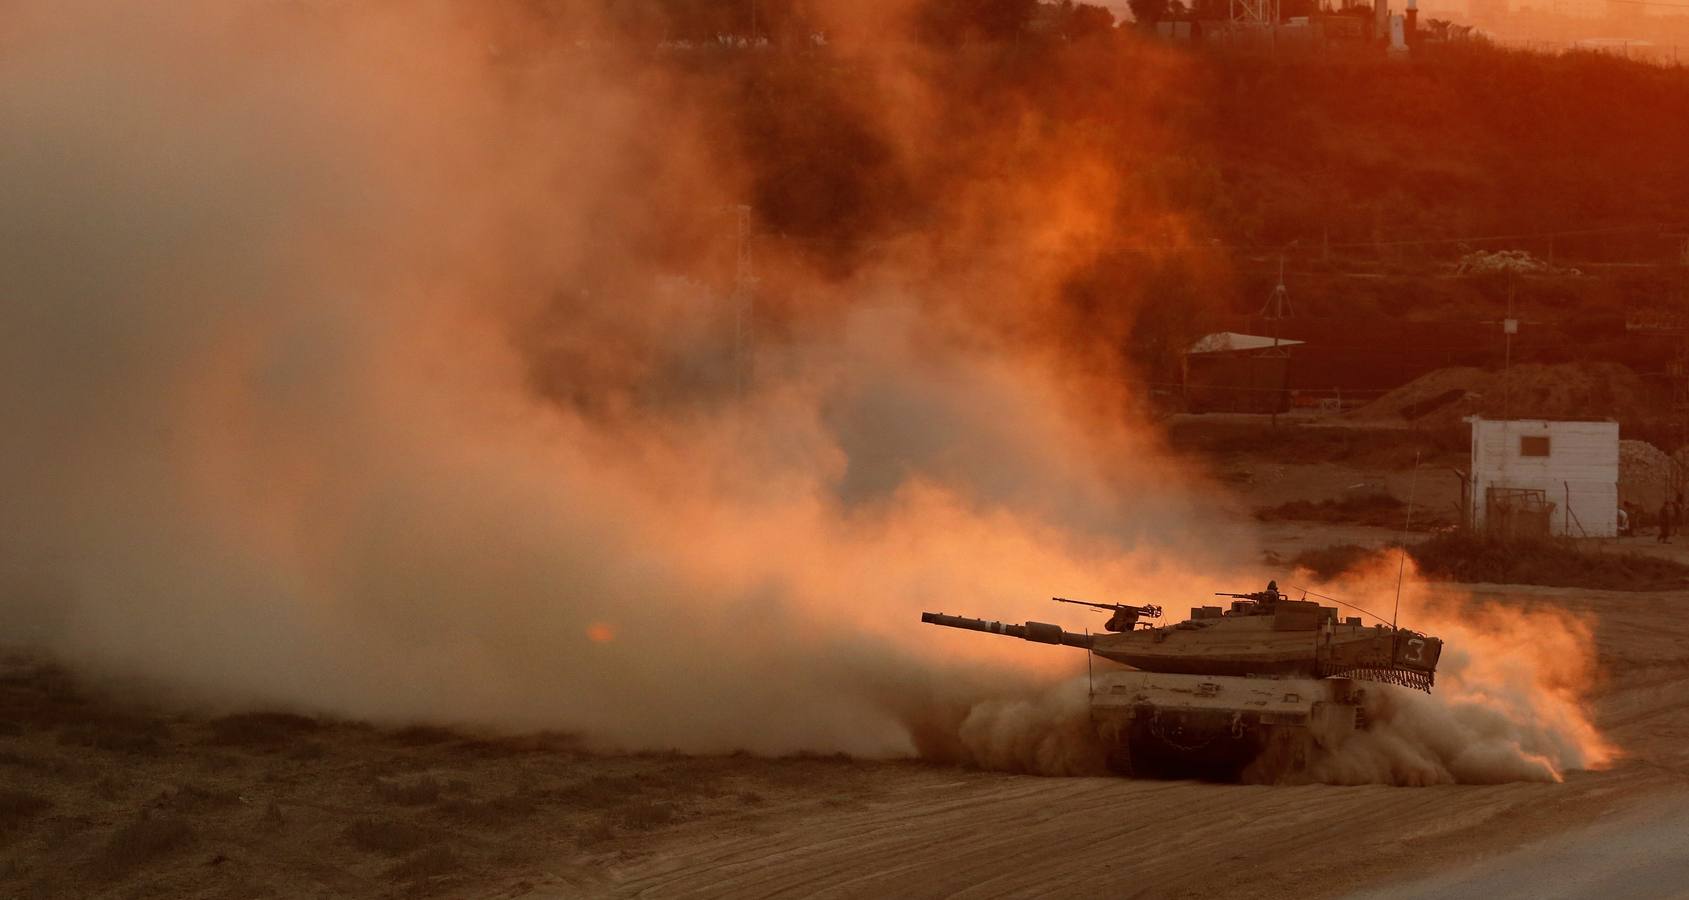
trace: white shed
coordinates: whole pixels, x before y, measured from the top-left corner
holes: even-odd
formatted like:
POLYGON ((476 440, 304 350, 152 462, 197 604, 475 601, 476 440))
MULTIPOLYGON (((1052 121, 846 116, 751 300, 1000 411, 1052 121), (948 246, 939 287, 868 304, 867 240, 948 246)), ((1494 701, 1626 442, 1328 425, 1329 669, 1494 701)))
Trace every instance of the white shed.
POLYGON ((1468 498, 1470 520, 1475 529, 1506 533, 1543 532, 1578 537, 1614 537, 1618 496, 1619 430, 1616 421, 1489 420, 1474 416, 1467 419, 1471 424, 1471 489, 1468 498))

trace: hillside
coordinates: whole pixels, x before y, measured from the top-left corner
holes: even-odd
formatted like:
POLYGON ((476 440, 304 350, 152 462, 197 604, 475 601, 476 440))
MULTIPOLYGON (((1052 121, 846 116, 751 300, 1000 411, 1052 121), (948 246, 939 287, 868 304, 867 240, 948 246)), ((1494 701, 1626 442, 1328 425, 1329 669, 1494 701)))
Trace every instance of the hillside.
MULTIPOLYGON (((1499 318, 1511 295, 1530 320, 1563 323, 1671 308, 1686 285, 1673 226, 1689 202, 1689 121, 1661 112, 1689 106, 1689 72, 1588 54, 1546 56, 1476 44, 1423 45, 1410 63, 1392 63, 1368 52, 1323 58, 1275 59, 1168 46, 1127 28, 1078 40, 977 41, 870 51, 847 44, 743 52, 706 48, 658 54, 653 64, 729 111, 709 121, 709 145, 743 168, 761 248, 800 256, 842 278, 878 263, 884 247, 912 236, 946 265, 966 266, 990 232, 1014 227, 1021 206, 979 201, 980 184, 1047 195, 1055 205, 1078 178, 1109 201, 1103 225, 1062 274, 1074 331, 1132 346, 1138 362, 1165 374, 1187 338, 1226 314, 1259 310, 1284 254, 1299 315, 1456 320, 1499 318), (1456 261, 1471 251, 1518 248, 1554 264, 1549 275, 1454 277, 1456 261), (904 53, 906 84, 879 77, 885 53, 904 53), (914 92, 920 106, 897 109, 914 92)), ((1601 358, 1622 358, 1624 347, 1607 347, 1601 358)), ((778 317, 778 299, 761 312, 778 317)))

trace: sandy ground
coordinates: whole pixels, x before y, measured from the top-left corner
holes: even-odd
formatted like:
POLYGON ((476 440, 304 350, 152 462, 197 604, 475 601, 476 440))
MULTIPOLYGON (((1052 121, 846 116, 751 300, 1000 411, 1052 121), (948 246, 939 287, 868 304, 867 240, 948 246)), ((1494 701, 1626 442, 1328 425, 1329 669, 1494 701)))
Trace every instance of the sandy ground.
MULTIPOLYGON (((211 711, 155 706, 77 680, 21 649, 0 652, 0 897, 653 897, 1113 896, 1196 897, 1663 896, 1689 885, 1689 819, 1689 596, 1476 585, 1479 592, 1562 607, 1598 616, 1598 723, 1626 756, 1606 772, 1571 772, 1564 784, 1430 787, 1241 786, 1096 778, 1037 778, 918 763, 843 759, 597 755, 566 736, 489 737, 424 727, 397 729, 276 714, 215 715, 211 711)), ((1383 543, 1395 532, 1318 523, 1256 523, 1240 515, 1238 529, 1279 554, 1334 542, 1383 543)), ((1294 466, 1266 485, 1301 482, 1301 497, 1330 496, 1367 473, 1294 466)), ((1240 509, 1274 495, 1240 490, 1240 509)))

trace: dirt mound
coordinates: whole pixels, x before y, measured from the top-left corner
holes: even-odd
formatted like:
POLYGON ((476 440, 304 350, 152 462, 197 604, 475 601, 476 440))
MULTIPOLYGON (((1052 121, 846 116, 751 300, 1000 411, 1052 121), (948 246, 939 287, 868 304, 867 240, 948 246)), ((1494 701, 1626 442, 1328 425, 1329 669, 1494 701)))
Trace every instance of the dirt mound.
POLYGON ((1351 413, 1355 418, 1405 420, 1426 425, 1448 425, 1474 414, 1495 417, 1566 419, 1614 419, 1624 422, 1640 422, 1657 418, 1663 412, 1663 392, 1624 365, 1604 363, 1521 364, 1505 374, 1469 367, 1453 367, 1430 372, 1351 413))
POLYGON ((1689 475, 1689 448, 1681 448, 1670 455, 1649 442, 1637 440, 1620 440, 1620 474, 1619 478, 1620 500, 1639 504, 1643 518, 1648 518, 1664 500, 1682 490, 1689 475))

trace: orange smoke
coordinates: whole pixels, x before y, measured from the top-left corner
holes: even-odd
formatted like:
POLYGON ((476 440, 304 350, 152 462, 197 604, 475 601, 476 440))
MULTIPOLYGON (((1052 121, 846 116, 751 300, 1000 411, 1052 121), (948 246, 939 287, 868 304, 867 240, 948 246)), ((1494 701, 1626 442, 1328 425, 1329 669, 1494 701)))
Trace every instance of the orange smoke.
MULTIPOLYGON (((733 57, 697 71, 634 47, 552 34, 508 7, 471 4, 242 5, 190 1, 157 8, 29 1, 1 65, 0 110, 25 138, 0 146, 0 179, 31 186, 1 213, 0 306, 21 327, 0 332, 1 486, 1 620, 80 665, 138 674, 227 703, 278 704, 349 715, 573 728, 611 746, 962 756, 971 737, 1043 756, 1035 716, 992 714, 1083 668, 1084 655, 920 626, 924 608, 1010 619, 1049 615, 1042 597, 1214 588, 1229 564, 1198 493, 1126 408, 1120 347, 1141 297, 1067 304, 1063 286, 1102 258, 1149 201, 1105 165, 1095 123, 1051 117, 995 82, 990 60, 955 63, 913 45, 852 59, 849 79, 828 60, 791 62, 867 146, 862 230, 844 251, 778 238, 752 217, 753 309, 737 330, 738 208, 793 176, 731 131, 758 68, 733 57), (921 194, 920 216, 887 213, 897 194, 921 194)), ((1134 100, 1116 112, 1152 131, 1134 100)))
MULTIPOLYGON (((863 152, 820 154, 819 170, 761 158, 740 104, 764 88, 759 61, 712 57, 697 68, 593 36, 576 12, 549 26, 495 4, 229 4, 203 0, 153 5, 34 0, 0 59, 0 114, 20 139, 0 143, 0 181, 24 186, 0 212, 0 313, 20 327, 0 330, 0 532, 0 621, 81 665, 137 674, 226 702, 286 705, 358 716, 573 728, 609 746, 930 755, 1048 771, 1088 771, 1090 755, 1072 743, 1071 696, 1043 690, 1084 669, 1084 654, 919 625, 923 609, 1085 627, 1081 613, 1050 614, 1050 594, 1146 600, 1234 587, 1254 561, 1247 532, 1209 512, 1202 484, 1165 455, 1155 431, 1131 414, 1122 347, 1163 297, 1107 277, 1119 244, 1143 233, 1182 243, 1193 228, 1110 162, 1110 153, 1167 143, 1152 97, 1179 67, 1147 42, 1113 55, 1059 54, 1011 90, 996 76, 1014 56, 945 55, 891 38, 821 61, 774 59, 806 93, 768 114, 822 104, 836 120, 754 123, 790 141, 849 130, 863 152), (855 231, 776 238, 758 194, 838 175, 859 174, 835 193, 861 201, 855 231)), ((1485 722, 1459 722, 1540 774, 1600 762, 1580 719, 1575 675, 1542 667, 1521 682, 1476 657, 1447 666, 1485 722), (1523 710, 1551 712, 1545 731, 1517 734, 1523 710)), ((1432 747, 1446 778, 1502 770, 1432 747)), ((875 5, 839 3, 865 26, 875 5)))
MULTIPOLYGON (((1523 780, 1560 782, 1569 769, 1600 769, 1616 760, 1621 753, 1593 724, 1591 698, 1600 683, 1592 618, 1545 604, 1480 600, 1454 586, 1422 583, 1411 569, 1402 593, 1400 624, 1442 638, 1445 642, 1434 691, 1429 695, 1398 688, 1368 686, 1373 729, 1348 745, 1317 774, 1337 783, 1486 783, 1523 780)), ((1398 557, 1382 553, 1321 590, 1377 611, 1392 607, 1398 557)))

